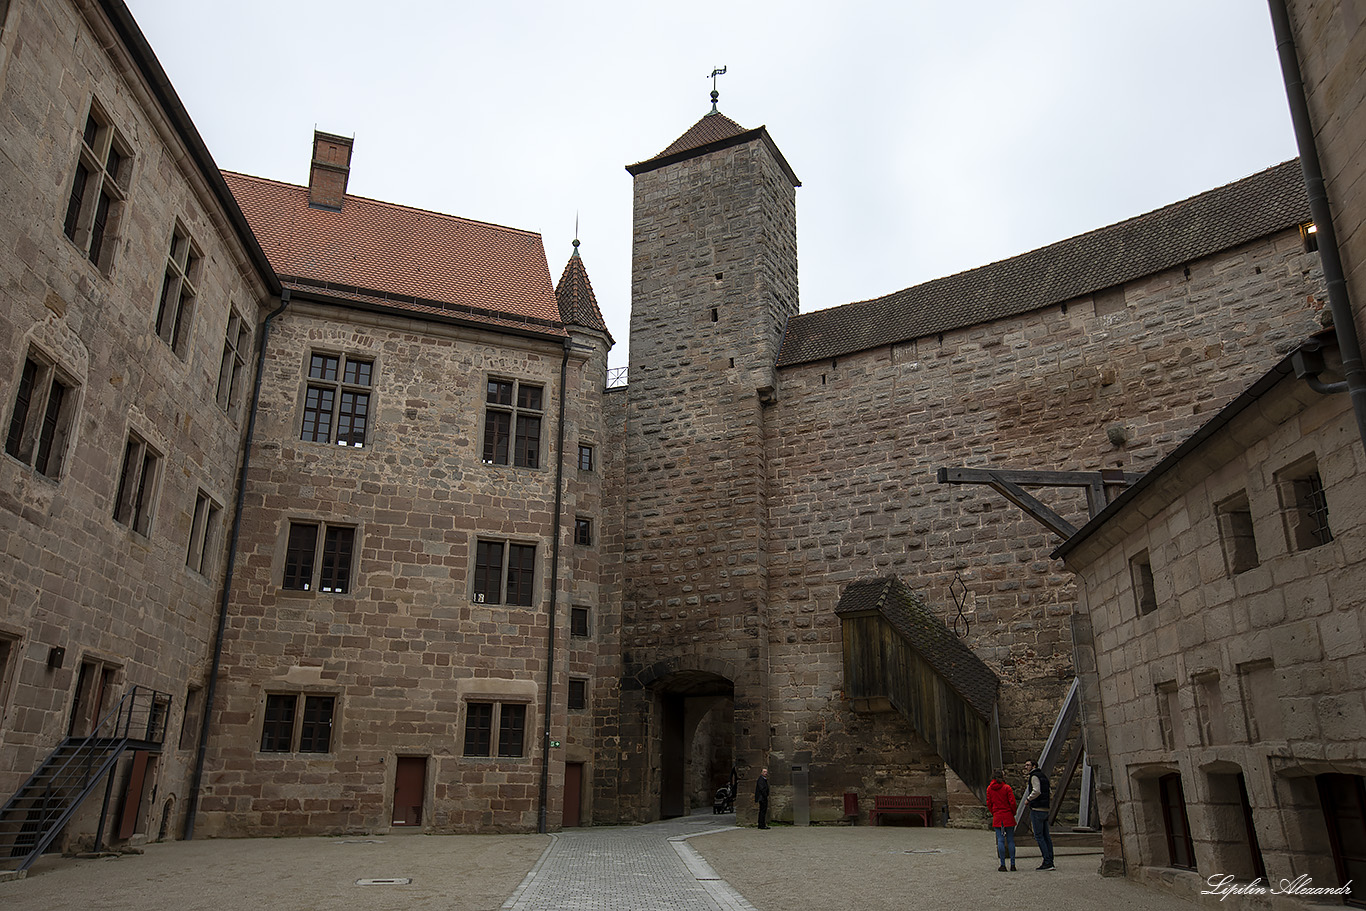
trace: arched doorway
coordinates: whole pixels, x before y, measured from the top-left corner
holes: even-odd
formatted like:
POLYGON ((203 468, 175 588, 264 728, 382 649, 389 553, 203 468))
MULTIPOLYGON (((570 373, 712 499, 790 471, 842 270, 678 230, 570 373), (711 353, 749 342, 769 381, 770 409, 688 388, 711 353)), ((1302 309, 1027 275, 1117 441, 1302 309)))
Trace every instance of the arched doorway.
POLYGON ((731 680, 707 671, 687 670, 667 674, 654 684, 656 710, 660 721, 656 743, 659 759, 660 816, 666 818, 684 815, 698 805, 710 806, 716 789, 728 783, 735 759, 734 688, 731 680))

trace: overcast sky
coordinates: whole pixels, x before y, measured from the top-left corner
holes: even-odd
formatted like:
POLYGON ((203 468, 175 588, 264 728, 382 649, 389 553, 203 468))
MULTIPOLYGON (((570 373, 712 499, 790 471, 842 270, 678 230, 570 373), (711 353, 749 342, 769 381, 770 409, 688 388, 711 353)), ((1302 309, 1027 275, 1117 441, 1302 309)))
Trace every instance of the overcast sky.
POLYGON ((1257 0, 1180 0, 1036 2, 752 2, 668 4, 645 2, 426 2, 126 0, 221 168, 306 184, 313 128, 356 137, 349 193, 540 232, 556 282, 570 253, 576 217, 586 266, 616 343, 611 364, 625 365, 629 319, 631 180, 623 166, 655 156, 710 109, 711 69, 723 65, 720 110, 746 128, 765 125, 797 174, 801 305, 803 312, 876 296, 1010 256, 1157 208, 1286 160, 1296 154, 1266 4, 1257 0))

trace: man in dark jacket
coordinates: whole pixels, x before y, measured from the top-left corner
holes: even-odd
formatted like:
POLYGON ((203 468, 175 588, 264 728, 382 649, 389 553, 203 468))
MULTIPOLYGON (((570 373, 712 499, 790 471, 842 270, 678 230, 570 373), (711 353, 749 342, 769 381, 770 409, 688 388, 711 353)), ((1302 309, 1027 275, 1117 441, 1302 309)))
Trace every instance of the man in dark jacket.
POLYGON ((1028 782, 1025 799, 1030 811, 1030 821, 1033 834, 1042 854, 1042 863, 1038 870, 1047 871, 1054 869, 1054 855, 1049 824, 1049 815, 1051 802, 1050 785, 1042 770, 1032 761, 1026 761, 1025 768, 1028 778, 1028 782))
POLYGON ((768 829, 767 822, 767 813, 770 789, 767 774, 767 768, 763 768, 756 784, 754 799, 758 807, 758 829, 768 829))

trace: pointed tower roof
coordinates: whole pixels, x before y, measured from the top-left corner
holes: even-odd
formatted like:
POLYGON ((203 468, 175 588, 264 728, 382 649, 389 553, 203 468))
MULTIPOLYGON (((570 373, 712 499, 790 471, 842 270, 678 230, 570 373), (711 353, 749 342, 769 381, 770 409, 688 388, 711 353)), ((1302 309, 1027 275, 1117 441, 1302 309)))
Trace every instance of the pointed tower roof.
POLYGON ((756 139, 762 140, 795 187, 802 185, 763 125, 749 131, 721 113, 713 111, 704 116, 659 154, 647 160, 627 166, 626 171, 635 176, 681 161, 746 143, 756 139))
POLYGON ((577 326, 602 332, 607 336, 610 345, 615 343, 604 321, 579 251, 580 241, 576 238, 573 242, 574 250, 555 289, 562 321, 567 325, 577 326))

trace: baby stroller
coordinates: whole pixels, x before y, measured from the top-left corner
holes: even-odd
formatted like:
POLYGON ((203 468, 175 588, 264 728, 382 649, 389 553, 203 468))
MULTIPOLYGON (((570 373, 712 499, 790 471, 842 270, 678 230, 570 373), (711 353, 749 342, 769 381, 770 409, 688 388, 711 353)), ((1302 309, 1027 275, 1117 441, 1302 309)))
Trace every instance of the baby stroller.
POLYGON ((729 784, 716 790, 714 799, 713 808, 713 814, 733 813, 738 781, 737 770, 733 764, 729 784))

